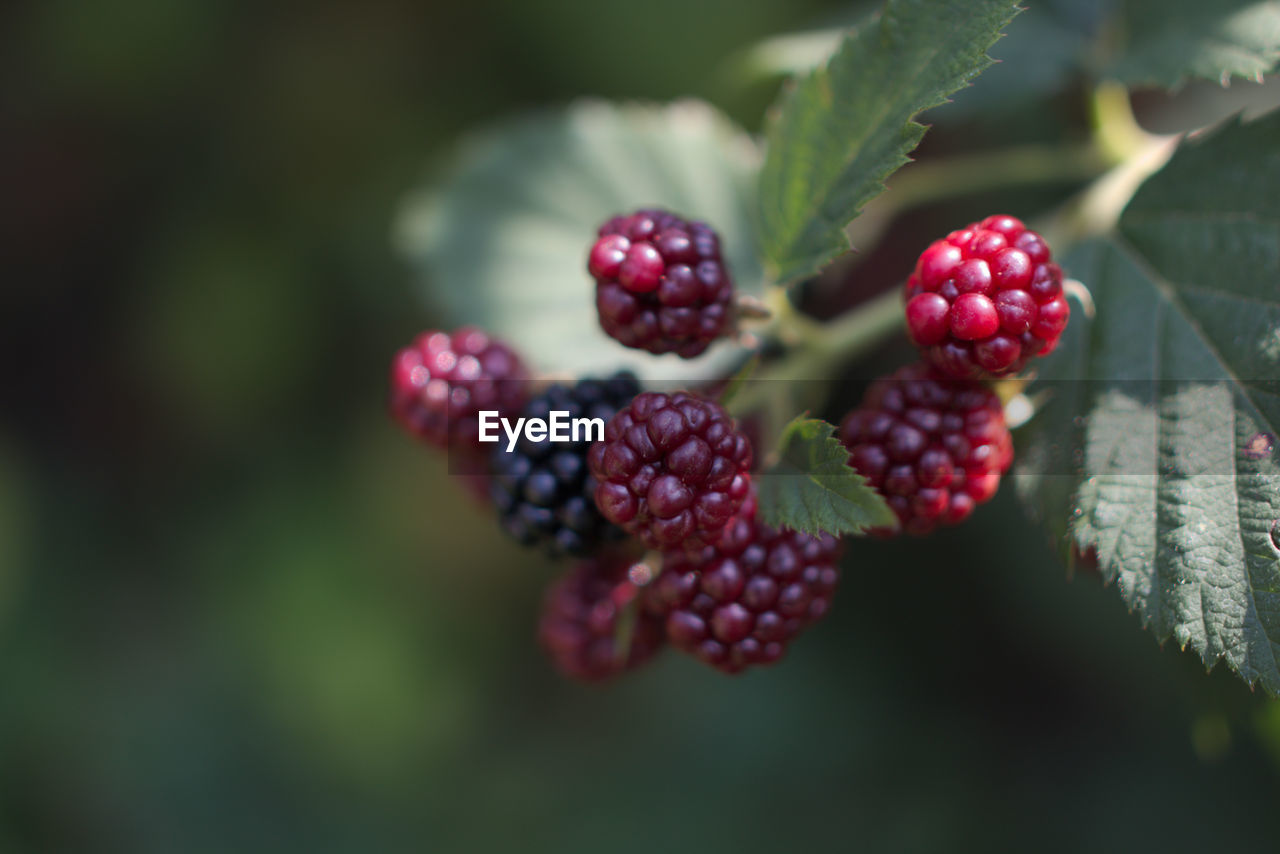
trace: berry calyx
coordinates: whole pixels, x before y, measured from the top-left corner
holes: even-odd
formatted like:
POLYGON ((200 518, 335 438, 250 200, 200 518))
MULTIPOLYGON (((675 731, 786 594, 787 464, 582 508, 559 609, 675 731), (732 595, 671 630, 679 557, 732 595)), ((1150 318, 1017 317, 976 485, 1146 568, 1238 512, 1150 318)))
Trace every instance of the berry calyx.
POLYGON ((596 282, 596 301, 599 320, 606 333, 626 346, 659 354, 672 352, 689 359, 702 353, 710 344, 728 330, 734 286, 721 255, 718 237, 706 223, 687 221, 665 210, 643 209, 627 216, 615 217, 602 225, 588 256, 587 270, 596 282))
MULTIPOLYGON (((535 443, 524 434, 510 451, 503 442, 496 446, 490 457, 491 482, 490 495, 504 531, 524 545, 543 545, 551 555, 585 555, 602 542, 621 537, 622 531, 602 517, 594 502, 595 481, 588 472, 587 455, 592 443, 585 433, 576 441, 551 443, 550 438, 535 443)), ((568 419, 589 418, 607 421, 640 392, 639 384, 631 373, 622 372, 606 380, 584 379, 572 385, 554 384, 528 402, 521 413, 523 417, 549 420, 552 412, 565 412, 568 419)))
POLYGON ((452 333, 429 330, 418 335, 410 345, 397 353, 391 364, 389 407, 392 416, 409 433, 432 445, 474 455, 480 452, 478 413, 483 410, 498 411, 503 418, 516 414, 525 402, 529 374, 521 360, 511 348, 475 327, 463 327, 452 333))
POLYGON ((670 393, 643 392, 606 424, 604 440, 593 445, 587 457, 590 470, 597 483, 594 499, 604 517, 645 542, 651 549, 697 548, 714 541, 745 500, 750 488, 751 443, 719 404, 687 392, 670 393))
POLYGON ((629 574, 635 563, 624 556, 610 554, 580 562, 572 567, 547 589, 538 631, 539 642, 559 672, 570 678, 586 682, 603 681, 639 666, 649 660, 665 643, 661 619, 640 610, 638 589, 629 574))
POLYGON ((782 657, 792 639, 827 613, 839 578, 840 541, 829 535, 814 537, 787 529, 777 530, 758 520, 752 499, 741 513, 733 518, 715 545, 706 547, 698 553, 677 552, 664 555, 662 573, 644 590, 643 603, 647 612, 665 621, 666 636, 673 646, 726 673, 736 673, 749 666, 771 664, 782 657))
POLYGON ((1013 458, 1012 440, 998 396, 977 381, 946 378, 926 364, 916 363, 876 381, 869 388, 860 406, 846 416, 839 427, 839 438, 850 451, 850 465, 869 480, 896 513, 897 526, 871 531, 878 536, 891 536, 903 531, 913 535, 927 534, 940 524, 956 524, 969 516, 976 506, 992 499, 1013 458))
POLYGON ((1021 371, 1030 359, 1053 351, 1069 319, 1069 306, 1062 292, 1063 275, 1042 238, 1014 217, 997 214, 954 232, 930 245, 921 255, 905 287, 907 327, 928 362, 950 378, 972 378, 1001 376, 1021 371))

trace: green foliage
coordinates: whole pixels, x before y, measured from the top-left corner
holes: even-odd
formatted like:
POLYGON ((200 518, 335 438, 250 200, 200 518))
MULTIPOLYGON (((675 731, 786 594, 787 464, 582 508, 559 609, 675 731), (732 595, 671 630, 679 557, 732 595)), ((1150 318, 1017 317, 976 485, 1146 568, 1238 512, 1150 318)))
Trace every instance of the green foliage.
POLYGON ((1280 201, 1273 190, 1280 182, 1280 112, 1249 123, 1234 121, 1203 138, 1184 144, 1164 169, 1146 182, 1123 213, 1116 237, 1079 246, 1063 263, 1070 274, 1089 284, 1096 302, 1096 318, 1078 311, 1058 352, 1044 362, 1037 388, 1052 400, 1035 419, 1021 454, 1020 492, 1075 554, 1095 555, 1100 570, 1157 636, 1195 649, 1209 666, 1221 658, 1247 681, 1280 695, 1280 467, 1276 436, 1280 429, 1280 201))
POLYGON ((867 202, 885 189, 884 179, 905 163, 926 129, 911 118, 929 107, 937 106, 991 63, 986 51, 1018 10, 1007 0, 889 0, 878 22, 850 33, 826 65, 805 76, 783 102, 769 126, 767 156, 760 179, 759 237, 768 273, 774 281, 793 282, 813 274, 850 247, 843 231, 867 202))
POLYGON ((816 535, 822 532, 834 534, 862 534, 867 528, 892 525, 895 521, 893 513, 883 499, 848 463, 848 451, 834 435, 834 425, 802 415, 787 424, 779 441, 779 461, 757 477, 759 511, 766 522, 776 527, 786 527, 816 535))
POLYGON ((1115 27, 1122 35, 1123 48, 1106 71, 1107 75, 1132 84, 1151 84, 1172 88, 1188 78, 1228 81, 1232 77, 1259 79, 1273 69, 1280 58, 1280 2, 1269 0, 1126 0, 1119 5, 1115 27))
POLYGON ((453 322, 476 324, 509 341, 545 370, 584 373, 629 367, 642 376, 669 380, 708 377, 728 354, 716 347, 704 358, 688 361, 672 356, 659 358, 623 347, 600 331, 585 259, 599 224, 610 216, 646 205, 666 206, 686 216, 705 219, 718 229, 739 293, 759 294, 763 284, 749 223, 758 157, 753 141, 712 108, 699 102, 680 102, 667 107, 623 106, 584 100, 567 108, 512 121, 463 142, 460 160, 444 179, 413 195, 397 223, 400 247, 422 275, 428 299, 440 302, 453 322))
MULTIPOLYGON (((998 64, 984 72, 982 85, 961 93, 945 113, 949 120, 984 112, 1023 111, 1032 100, 1038 103, 1071 85, 1081 77, 1117 79, 1129 84, 1175 88, 1189 78, 1226 82, 1233 77, 1257 80, 1274 69, 1280 57, 1280 2, 1251 0, 1091 0, 1038 0, 1021 13, 990 52, 998 64)), ((833 54, 847 29, 832 27, 771 37, 741 54, 734 69, 750 76, 806 74, 833 54)))

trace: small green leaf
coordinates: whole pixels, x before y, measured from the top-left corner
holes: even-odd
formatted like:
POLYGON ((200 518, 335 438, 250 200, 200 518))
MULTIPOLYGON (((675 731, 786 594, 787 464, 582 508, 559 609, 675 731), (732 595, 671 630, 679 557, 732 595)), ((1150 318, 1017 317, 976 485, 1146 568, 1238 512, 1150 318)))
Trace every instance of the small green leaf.
POLYGON ((768 275, 776 282, 795 282, 816 272, 850 247, 844 230, 867 202, 885 189, 884 180, 906 161, 926 130, 911 119, 923 110, 941 104, 991 63, 986 52, 1018 10, 1010 0, 889 0, 879 20, 848 35, 826 65, 805 76, 784 100, 769 124, 767 158, 760 177, 758 232, 768 275))
POLYGON ((602 332, 596 316, 593 283, 586 271, 586 257, 600 223, 612 215, 655 204, 715 226, 739 294, 761 294, 763 281, 749 219, 760 157, 752 139, 704 102, 683 101, 667 106, 617 105, 593 100, 513 120, 463 141, 456 164, 442 179, 410 195, 396 223, 398 245, 421 276, 426 301, 443 309, 450 324, 475 324, 508 341, 541 370, 579 374, 630 368, 643 378, 675 381, 713 378, 730 368, 739 353, 727 341, 696 360, 653 355, 623 347, 602 332))
POLYGON ((779 441, 780 461, 756 478, 760 514, 767 523, 776 527, 785 527, 815 535, 825 532, 836 535, 863 533, 867 528, 894 525, 895 516, 882 497, 848 463, 848 451, 835 436, 835 427, 829 423, 801 415, 788 424, 779 441))
POLYGON ((1280 375, 1280 198, 1280 111, 1245 125, 1237 120, 1180 147, 1168 164, 1142 186, 1123 213, 1116 238, 1087 243, 1064 258, 1065 269, 1092 289, 1097 316, 1076 312, 1057 351, 1043 361, 1032 394, 1050 398, 1020 439, 1018 492, 1070 552, 1096 559, 1099 570, 1157 636, 1196 650, 1209 667, 1221 659, 1251 685, 1257 682, 1270 694, 1280 694, 1280 375))
POLYGON ((1106 71, 1107 75, 1131 84, 1152 84, 1172 88, 1191 77, 1226 82, 1233 76, 1259 80, 1274 69, 1280 57, 1280 2, 1251 0, 1125 0, 1118 5, 1115 29, 1121 34, 1122 48, 1115 60, 1106 71))

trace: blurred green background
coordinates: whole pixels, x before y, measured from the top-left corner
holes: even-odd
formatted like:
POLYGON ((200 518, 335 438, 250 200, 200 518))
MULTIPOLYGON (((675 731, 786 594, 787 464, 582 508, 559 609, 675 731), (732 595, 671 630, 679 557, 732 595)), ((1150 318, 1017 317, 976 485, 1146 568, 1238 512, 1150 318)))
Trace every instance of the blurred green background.
MULTIPOLYGON (((755 129, 774 84, 737 85, 725 71, 734 53, 769 35, 841 19, 849 10, 832 0, 426 3, 392 0, 266 4, 204 0, 31 0, 0 8, 0 688, 0 852, 791 850, 825 845, 876 850, 1127 850, 1270 844, 1280 788, 1280 711, 1221 669, 1206 677, 1196 658, 1156 644, 1093 577, 1071 579, 1005 491, 970 524, 923 542, 853 544, 832 616, 798 643, 783 666, 731 680, 673 655, 613 687, 592 690, 558 680, 531 642, 541 590, 556 568, 505 543, 434 458, 396 431, 382 409, 390 353, 437 318, 415 296, 411 273, 391 251, 391 223, 401 196, 460 131, 508 112, 588 94, 655 99, 706 96, 755 129)), ((922 154, 979 147, 998 134, 1029 142, 1084 134, 1083 99, 1070 92, 939 110, 922 154)), ((1074 189, 1060 184, 905 215, 866 264, 858 289, 891 283, 928 234, 999 204, 1034 213, 1074 189)), ((809 296, 817 310, 835 310, 857 290, 826 281, 809 296)), ((1177 130, 1179 104, 1153 97, 1152 111, 1177 130)), ((1194 113, 1209 90, 1192 86, 1183 102, 1194 113)))

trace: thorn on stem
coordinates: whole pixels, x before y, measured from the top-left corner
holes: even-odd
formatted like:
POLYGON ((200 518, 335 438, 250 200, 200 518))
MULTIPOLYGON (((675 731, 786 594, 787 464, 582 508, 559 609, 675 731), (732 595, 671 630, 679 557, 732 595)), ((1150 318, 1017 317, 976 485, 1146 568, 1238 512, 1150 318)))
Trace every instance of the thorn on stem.
POLYGON ((1075 279, 1068 279, 1063 282, 1063 291, 1069 296, 1073 297, 1080 303, 1088 318, 1093 319, 1096 312, 1093 298, 1087 286, 1075 279))
POLYGON ((738 295, 735 301, 735 310, 739 319, 768 319, 774 314, 763 301, 755 296, 745 295, 738 295))

